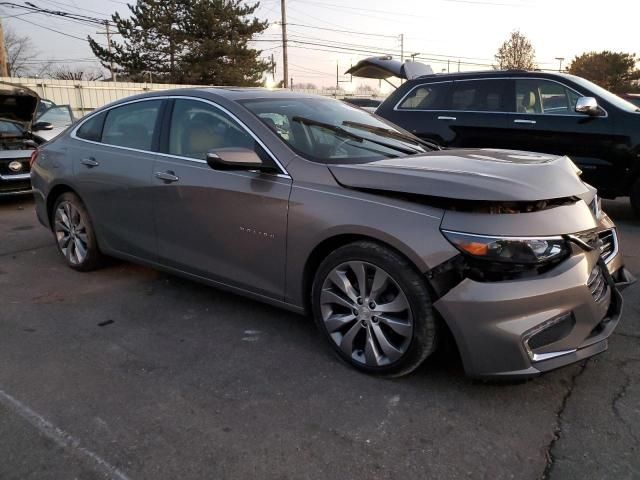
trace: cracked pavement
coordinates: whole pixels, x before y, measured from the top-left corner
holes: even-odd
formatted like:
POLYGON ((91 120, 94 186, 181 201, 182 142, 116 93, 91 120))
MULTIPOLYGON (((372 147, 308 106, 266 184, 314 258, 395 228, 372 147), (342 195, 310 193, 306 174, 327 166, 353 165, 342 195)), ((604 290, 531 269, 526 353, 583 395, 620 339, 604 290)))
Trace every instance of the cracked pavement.
MULTIPOLYGON (((312 320, 123 261, 88 275, 69 270, 58 257, 49 233, 38 225, 30 199, 0 199, 0 432, 0 479, 191 479, 202 478, 311 479, 480 478, 503 479, 640 479, 640 285, 625 290, 625 312, 607 353, 526 382, 503 384, 475 382, 466 378, 454 354, 439 354, 408 378, 389 380, 362 375, 336 361, 316 332, 312 320)), ((625 200, 603 204, 620 229, 627 267, 636 275, 640 270, 640 221, 633 219, 625 200)))

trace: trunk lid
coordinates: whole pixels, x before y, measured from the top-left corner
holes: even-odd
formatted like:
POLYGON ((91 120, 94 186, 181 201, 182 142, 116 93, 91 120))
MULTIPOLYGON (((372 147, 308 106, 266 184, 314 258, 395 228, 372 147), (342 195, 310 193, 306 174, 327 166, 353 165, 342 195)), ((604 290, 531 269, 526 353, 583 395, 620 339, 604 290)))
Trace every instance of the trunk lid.
POLYGON ((587 196, 591 194, 589 187, 578 177, 578 169, 569 158, 518 151, 486 149, 436 151, 424 155, 382 160, 361 164, 339 165, 327 165, 339 184, 350 188, 422 195, 449 199, 503 202, 535 201, 587 196))

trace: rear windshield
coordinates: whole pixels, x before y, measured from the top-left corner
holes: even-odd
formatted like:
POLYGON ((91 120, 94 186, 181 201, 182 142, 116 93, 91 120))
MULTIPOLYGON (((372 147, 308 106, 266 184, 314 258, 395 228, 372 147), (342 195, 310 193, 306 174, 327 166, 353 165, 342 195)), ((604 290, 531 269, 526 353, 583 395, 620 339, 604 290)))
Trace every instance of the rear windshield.
POLYGON ((295 151, 307 159, 324 163, 354 163, 419 154, 431 149, 429 145, 405 131, 364 111, 337 100, 325 98, 279 98, 275 99, 253 99, 240 102, 261 120, 295 151))

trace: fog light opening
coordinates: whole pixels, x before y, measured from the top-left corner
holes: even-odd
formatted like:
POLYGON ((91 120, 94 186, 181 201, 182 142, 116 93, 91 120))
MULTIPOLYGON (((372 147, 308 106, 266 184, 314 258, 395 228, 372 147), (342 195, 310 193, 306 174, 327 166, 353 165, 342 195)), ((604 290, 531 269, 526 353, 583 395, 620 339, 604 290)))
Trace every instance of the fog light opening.
POLYGON ((541 354, 535 352, 546 346, 559 341, 567 337, 571 332, 575 325, 575 319, 572 312, 568 312, 550 319, 546 321, 527 332, 523 337, 523 342, 525 350, 532 361, 539 361, 568 353, 572 351, 549 352, 541 354))

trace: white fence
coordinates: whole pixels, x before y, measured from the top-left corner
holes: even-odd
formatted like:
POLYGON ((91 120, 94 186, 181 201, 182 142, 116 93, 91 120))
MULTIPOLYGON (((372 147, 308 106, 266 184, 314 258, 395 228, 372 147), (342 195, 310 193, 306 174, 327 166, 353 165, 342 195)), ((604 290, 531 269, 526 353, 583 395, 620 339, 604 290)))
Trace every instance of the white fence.
MULTIPOLYGON (((195 87, 192 85, 122 82, 79 81, 75 80, 59 80, 36 78, 26 78, 0 77, 0 82, 5 82, 22 85, 36 92, 42 98, 48 99, 59 105, 70 105, 76 118, 80 117, 95 109, 122 98, 150 91, 159 91, 178 88, 195 87)), ((297 91, 335 97, 335 90, 330 89, 316 90, 295 90, 297 91)), ((338 90, 337 98, 343 98, 346 94, 338 90)), ((362 96, 357 94, 353 96, 362 96)))

